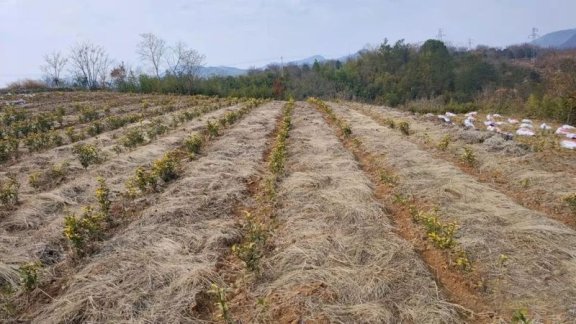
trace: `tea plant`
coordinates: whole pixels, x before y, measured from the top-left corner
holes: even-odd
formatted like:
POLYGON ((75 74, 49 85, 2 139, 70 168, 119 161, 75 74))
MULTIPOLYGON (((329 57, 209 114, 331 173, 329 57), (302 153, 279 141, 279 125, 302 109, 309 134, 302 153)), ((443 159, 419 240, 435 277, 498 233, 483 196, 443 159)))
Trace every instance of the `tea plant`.
POLYGON ((18 153, 19 141, 18 139, 11 137, 9 137, 5 139, 0 139, 0 163, 5 162, 13 158, 14 158, 18 157, 18 153))
POLYGON ((21 265, 18 270, 20 277, 20 282, 26 291, 30 291, 34 289, 38 286, 39 282, 39 272, 42 266, 41 262, 32 262, 21 265))
POLYGON ((245 212, 244 222, 242 230, 244 234, 244 243, 236 244, 232 247, 232 253, 244 262, 248 270, 255 272, 258 272, 259 268, 259 262, 261 258, 267 238, 267 232, 263 224, 256 219, 250 212, 246 211, 245 212))
POLYGON ((218 123, 210 121, 207 121, 206 129, 209 136, 212 137, 217 137, 219 134, 219 127, 218 123))
POLYGON ((77 157, 83 167, 86 168, 91 165, 100 163, 103 161, 102 152, 95 145, 91 144, 78 144, 74 146, 72 151, 77 157))
POLYGON ((405 121, 401 121, 398 125, 398 127, 401 133, 407 136, 410 135, 410 127, 409 123, 405 121))
POLYGON ((381 170, 380 173, 380 181, 385 184, 392 185, 396 185, 397 183, 397 177, 385 170, 381 170))
POLYGON ((437 145, 438 149, 443 150, 441 151, 446 151, 451 141, 452 140, 450 135, 445 135, 437 145))
POLYGON ((104 129, 101 123, 97 121, 95 121, 88 127, 88 131, 87 131, 90 136, 95 136, 102 133, 104 129))
POLYGON ((15 178, 10 178, 4 182, 0 182, 0 203, 7 207, 11 207, 17 204, 19 199, 19 191, 20 185, 15 178))
POLYGON ((105 180, 102 176, 97 178, 98 186, 95 193, 101 212, 108 218, 111 205, 110 194, 110 190, 107 185, 105 180))
POLYGON ((72 214, 67 215, 64 220, 64 236, 68 239, 72 246, 79 254, 83 254, 89 242, 100 238, 102 234, 104 215, 101 213, 94 211, 90 205, 83 208, 83 213, 79 216, 72 214))
POLYGON ((435 212, 424 212, 413 209, 412 211, 412 215, 415 221, 421 224, 426 228, 427 236, 433 243, 433 244, 442 249, 450 248, 454 246, 454 237, 456 226, 454 223, 449 223, 445 224, 441 222, 435 212))
POLYGON ((511 323, 516 324, 529 324, 533 323, 528 317, 528 311, 525 309, 517 309, 519 310, 515 310, 513 314, 511 323))
POLYGON ((576 193, 572 193, 572 194, 565 196, 563 199, 568 205, 575 215, 576 215, 576 193))
POLYGON ((464 162, 469 166, 473 167, 474 166, 478 163, 477 162, 476 156, 472 148, 468 147, 464 147, 464 151, 461 157, 464 162))
POLYGON ((185 140, 184 145, 189 153, 198 154, 203 144, 203 139, 201 135, 197 134, 192 134, 194 135, 191 135, 185 140))
POLYGON ((120 141, 125 147, 130 148, 134 148, 145 143, 145 139, 141 128, 139 127, 134 127, 127 130, 124 135, 120 141))
POLYGON ((220 312, 218 316, 222 318, 226 323, 235 323, 232 319, 229 311, 229 307, 227 303, 226 293, 227 289, 220 287, 216 284, 212 282, 210 290, 207 292, 212 295, 217 299, 215 304, 220 312))
POLYGON ((160 159, 155 161, 152 166, 152 175, 163 180, 164 182, 168 182, 178 177, 178 170, 179 162, 174 154, 167 153, 160 159))

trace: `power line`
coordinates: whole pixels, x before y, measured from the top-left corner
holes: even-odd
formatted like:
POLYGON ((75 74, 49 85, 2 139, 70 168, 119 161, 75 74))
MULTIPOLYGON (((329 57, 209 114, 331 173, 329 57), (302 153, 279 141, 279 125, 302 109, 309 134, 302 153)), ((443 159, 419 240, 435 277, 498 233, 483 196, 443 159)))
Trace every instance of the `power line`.
POLYGON ((441 27, 438 31, 438 34, 436 36, 438 40, 443 41, 443 39, 446 35, 443 31, 443 30, 441 27))
POLYGON ((539 37, 538 32, 539 30, 535 27, 533 27, 532 30, 531 35, 530 33, 529 38, 533 41, 539 37))

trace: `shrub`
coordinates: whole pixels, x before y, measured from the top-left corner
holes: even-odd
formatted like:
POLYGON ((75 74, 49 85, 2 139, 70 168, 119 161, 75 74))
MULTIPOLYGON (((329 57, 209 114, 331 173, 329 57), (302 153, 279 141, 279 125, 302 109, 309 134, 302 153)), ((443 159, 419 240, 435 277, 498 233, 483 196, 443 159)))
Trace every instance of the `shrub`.
POLYGON ((190 136, 185 140, 184 144, 189 153, 198 154, 203 144, 203 139, 201 135, 199 134, 194 134, 190 136))
POLYGON ((402 134, 406 135, 406 136, 410 135, 410 127, 409 123, 405 121, 401 121, 398 125, 398 127, 402 134))
POLYGON ((73 147, 73 152, 78 158, 81 164, 86 169, 89 165, 101 163, 103 159, 101 151, 95 145, 89 144, 78 144, 73 147))
POLYGON ((0 184, 0 202, 5 206, 10 207, 16 205, 18 202, 20 185, 15 178, 9 178, 8 180, 0 184))

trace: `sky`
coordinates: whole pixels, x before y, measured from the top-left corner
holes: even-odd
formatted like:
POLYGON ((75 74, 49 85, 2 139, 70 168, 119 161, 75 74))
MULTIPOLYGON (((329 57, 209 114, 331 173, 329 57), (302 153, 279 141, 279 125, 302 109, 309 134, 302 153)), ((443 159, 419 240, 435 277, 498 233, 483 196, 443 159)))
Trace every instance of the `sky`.
POLYGON ((205 56, 205 66, 260 67, 272 62, 296 60, 314 55, 335 58, 354 53, 367 46, 380 44, 385 38, 392 42, 402 39, 409 43, 417 43, 436 37, 440 28, 445 35, 444 40, 456 46, 467 46, 470 38, 474 46, 480 44, 500 47, 527 42, 532 27, 538 27, 540 35, 557 30, 576 28, 576 0, 307 0, 56 0, 0 0, 0 87, 17 79, 42 77, 40 68, 45 54, 56 51, 67 54, 73 45, 87 41, 104 47, 115 63, 123 61, 134 67, 143 66, 135 52, 141 33, 153 33, 170 44, 181 40, 205 56))

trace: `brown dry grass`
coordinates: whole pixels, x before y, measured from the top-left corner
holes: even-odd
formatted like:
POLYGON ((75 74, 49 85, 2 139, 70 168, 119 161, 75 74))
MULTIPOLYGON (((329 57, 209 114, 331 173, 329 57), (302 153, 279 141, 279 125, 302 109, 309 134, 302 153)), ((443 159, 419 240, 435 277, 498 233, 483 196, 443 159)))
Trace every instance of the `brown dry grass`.
POLYGON ((99 252, 78 266, 73 275, 52 302, 27 313, 36 322, 48 323, 59 322, 177 322, 198 321, 200 316, 195 309, 196 302, 205 303, 200 292, 205 291, 211 282, 221 282, 214 270, 219 257, 240 237, 231 211, 238 200, 246 199, 246 182, 256 171, 259 159, 265 146, 265 136, 273 127, 275 115, 279 113, 279 104, 272 104, 259 108, 215 141, 199 159, 186 165, 183 176, 163 193, 151 198, 151 206, 143 211, 140 217, 107 241, 103 242, 99 252))
POLYGON ((263 261, 263 278, 255 284, 254 294, 265 300, 263 309, 255 309, 248 321, 275 322, 313 321, 324 322, 453 322, 457 321, 456 308, 444 300, 426 268, 407 243, 394 234, 387 216, 373 197, 373 189, 353 158, 342 146, 332 131, 312 107, 300 104, 295 111, 294 126, 289 139, 287 173, 279 188, 280 207, 277 211, 277 219, 280 225, 274 237, 275 250, 263 261))
POLYGON ((560 223, 550 220, 543 214, 521 207, 506 196, 477 181, 448 162, 435 158, 395 132, 372 121, 369 117, 337 105, 332 106, 348 120, 369 151, 385 153, 391 166, 398 170, 403 180, 402 188, 405 193, 438 205, 445 220, 456 222, 459 226, 457 241, 468 252, 473 264, 474 271, 482 276, 481 293, 490 303, 490 307, 501 314, 511 314, 515 309, 528 308, 533 319, 554 322, 568 322, 576 308, 576 285, 574 279, 576 275, 576 232, 560 223))

